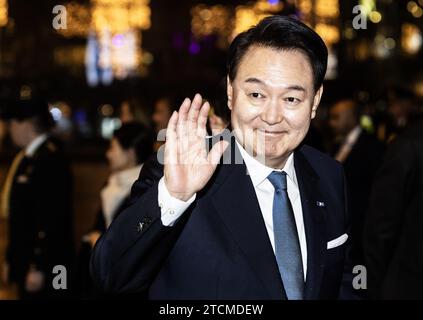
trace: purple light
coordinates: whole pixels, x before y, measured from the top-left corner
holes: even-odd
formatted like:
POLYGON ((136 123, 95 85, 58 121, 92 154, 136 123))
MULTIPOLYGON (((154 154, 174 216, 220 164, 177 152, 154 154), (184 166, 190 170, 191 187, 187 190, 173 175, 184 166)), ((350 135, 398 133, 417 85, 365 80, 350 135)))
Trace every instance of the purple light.
POLYGON ((279 2, 279 0, 268 0, 268 3, 272 5, 277 5, 279 2))
POLYGON ((118 34, 114 36, 112 40, 113 45, 117 47, 121 47, 123 45, 124 37, 122 34, 118 34))
POLYGON ((189 53, 193 55, 195 55, 199 53, 201 49, 199 44, 195 42, 192 42, 189 47, 189 53))

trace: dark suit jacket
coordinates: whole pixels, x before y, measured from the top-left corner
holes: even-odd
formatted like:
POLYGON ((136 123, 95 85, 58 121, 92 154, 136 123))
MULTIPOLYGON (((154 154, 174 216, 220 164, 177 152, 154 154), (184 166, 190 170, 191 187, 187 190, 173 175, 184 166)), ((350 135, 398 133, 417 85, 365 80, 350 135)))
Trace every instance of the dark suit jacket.
POLYGON ((53 267, 57 265, 65 265, 69 273, 72 266, 74 249, 73 244, 72 189, 72 177, 69 165, 58 143, 48 138, 36 151, 32 157, 25 157, 19 165, 13 181, 10 198, 9 235, 9 243, 7 251, 7 260, 10 265, 10 274, 11 280, 16 281, 21 289, 23 287, 26 274, 31 263, 46 274, 46 282, 50 287, 53 267))
MULTIPOLYGON (((104 233, 107 229, 106 225, 106 221, 104 217, 103 209, 101 207, 96 216, 96 217, 93 228, 91 229, 94 231, 98 231, 102 233, 104 233)), ((126 208, 130 206, 131 202, 129 194, 128 195, 128 196, 124 198, 117 208, 115 212, 113 214, 112 220, 116 219, 126 208)))
POLYGON ((423 299, 423 243, 422 239, 423 221, 423 121, 420 121, 396 139, 389 147, 380 169, 377 174, 373 187, 369 212, 364 233, 364 249, 368 274, 368 284, 369 290, 374 298, 397 299, 423 299))
MULTIPOLYGON (((147 172, 153 167, 155 172, 161 171, 156 165, 145 164, 139 180, 132 191, 141 193, 137 200, 113 222, 109 229, 97 243, 91 259, 91 272, 96 284, 106 291, 115 293, 148 292, 149 299, 285 299, 286 297, 274 254, 250 177, 246 173, 246 164, 235 164, 221 164, 205 188, 198 193, 196 200, 173 227, 162 226, 161 213, 158 204, 158 179, 163 175, 147 172), (141 221, 143 228, 138 228, 141 221)), ((343 171, 340 165, 323 154, 304 145, 295 152, 294 161, 299 183, 306 234, 308 255, 308 265, 305 298, 310 299, 336 298, 339 292, 344 268, 346 244, 327 251, 327 242, 348 232, 343 171), (326 207, 318 206, 317 201, 324 202, 326 207)), ((242 160, 234 141, 226 152, 242 160)))
MULTIPOLYGON (((92 249, 91 244, 83 240, 82 239, 78 253, 75 273, 75 281, 74 286, 76 295, 82 299, 98 299, 109 298, 103 294, 93 285, 89 269, 89 263, 91 256, 92 249)), ((102 235, 107 229, 106 222, 104 216, 103 210, 101 207, 98 211, 94 224, 90 231, 99 231, 102 235)), ((130 197, 129 195, 123 199, 123 200, 116 210, 113 215, 113 219, 117 218, 130 204, 130 197)), ((114 296, 109 297, 114 299, 116 297, 114 296)))
POLYGON ((377 170, 380 166, 384 152, 384 144, 379 142, 375 136, 369 134, 363 130, 359 136, 350 153, 343 164, 347 183, 349 210, 351 221, 352 249, 351 255, 352 261, 354 265, 364 265, 364 259, 362 245, 362 236, 366 212, 367 212, 373 179, 377 170))

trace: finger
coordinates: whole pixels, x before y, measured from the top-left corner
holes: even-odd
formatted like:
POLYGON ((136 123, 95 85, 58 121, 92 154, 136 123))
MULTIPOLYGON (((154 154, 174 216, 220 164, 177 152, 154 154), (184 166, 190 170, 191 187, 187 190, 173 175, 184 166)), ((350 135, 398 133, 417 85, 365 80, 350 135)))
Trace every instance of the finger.
POLYGON ((191 106, 195 106, 199 109, 201 107, 202 101, 202 96, 198 93, 196 93, 193 99, 192 104, 191 106))
POLYGON ((176 128, 178 136, 181 137, 185 135, 186 135, 187 128, 186 123, 188 115, 189 110, 191 105, 191 101, 189 98, 185 98, 185 99, 181 105, 178 113, 178 117, 177 128, 176 128))
POLYGON ((172 115, 169 120, 166 132, 166 141, 176 137, 176 131, 179 115, 177 111, 173 111, 172 115))
POLYGON ((214 145, 209 153, 207 157, 208 163, 211 165, 215 168, 219 162, 223 154, 229 145, 229 141, 223 140, 214 144, 214 145))
POLYGON ((188 116, 188 120, 193 127, 196 127, 196 124, 199 112, 201 107, 202 101, 202 99, 200 94, 196 94, 193 100, 193 102, 189 111, 188 116))
POLYGON ((190 106, 190 102, 191 102, 189 98, 185 98, 180 107, 178 112, 180 116, 180 120, 185 121, 187 120, 188 110, 189 112, 190 106))
POLYGON ((210 104, 207 102, 205 102, 202 107, 199 113, 197 123, 197 134, 202 137, 207 135, 207 131, 206 126, 208 118, 208 114, 210 109, 210 104))

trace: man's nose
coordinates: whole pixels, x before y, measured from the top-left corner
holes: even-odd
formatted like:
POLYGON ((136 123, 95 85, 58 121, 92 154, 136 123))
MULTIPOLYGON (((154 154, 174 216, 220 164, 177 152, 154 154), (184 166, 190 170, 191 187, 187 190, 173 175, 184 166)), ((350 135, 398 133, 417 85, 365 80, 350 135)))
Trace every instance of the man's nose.
POLYGON ((284 117, 283 114, 283 108, 280 102, 271 100, 267 105, 266 105, 261 114, 261 119, 265 122, 270 125, 273 125, 282 122, 284 117))

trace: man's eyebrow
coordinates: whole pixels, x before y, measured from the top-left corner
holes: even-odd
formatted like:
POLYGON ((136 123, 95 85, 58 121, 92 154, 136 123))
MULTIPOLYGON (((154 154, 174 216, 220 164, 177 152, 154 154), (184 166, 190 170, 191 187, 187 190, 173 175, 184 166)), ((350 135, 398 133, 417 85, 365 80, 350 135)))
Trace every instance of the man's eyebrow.
POLYGON ((264 85, 266 84, 261 80, 257 78, 251 77, 249 78, 248 78, 243 82, 248 83, 254 83, 264 85))
POLYGON ((286 89, 290 90, 294 90, 306 92, 306 89, 303 87, 299 85, 291 85, 292 86, 288 86, 286 89))
MULTIPOLYGON (((248 83, 253 83, 262 85, 266 85, 263 81, 257 78, 251 77, 249 78, 248 78, 243 82, 248 83)), ((291 85, 284 88, 287 90, 295 90, 304 92, 308 91, 305 88, 299 85, 291 85)))

